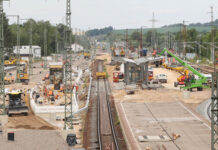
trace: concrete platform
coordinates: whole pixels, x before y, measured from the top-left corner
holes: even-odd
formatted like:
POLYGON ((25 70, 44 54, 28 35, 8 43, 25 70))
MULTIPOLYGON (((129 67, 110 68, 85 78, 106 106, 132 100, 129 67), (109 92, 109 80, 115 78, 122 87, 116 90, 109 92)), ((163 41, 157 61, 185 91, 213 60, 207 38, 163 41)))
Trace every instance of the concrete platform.
POLYGON ((120 120, 127 140, 129 144, 129 148, 143 150, 147 148, 151 148, 153 150, 178 150, 210 150, 210 126, 206 123, 202 121, 200 117, 199 117, 187 108, 184 104, 180 102, 150 103, 134 103, 124 102, 122 103, 118 103, 117 106, 120 120), (166 140, 168 136, 170 140, 166 140))
POLYGON ((57 131, 51 130, 22 130, 18 131, 15 131, 15 141, 9 141, 8 142, 7 137, 0 135, 0 140, 1 150, 69 150, 73 148, 71 147, 69 147, 66 142, 57 131))

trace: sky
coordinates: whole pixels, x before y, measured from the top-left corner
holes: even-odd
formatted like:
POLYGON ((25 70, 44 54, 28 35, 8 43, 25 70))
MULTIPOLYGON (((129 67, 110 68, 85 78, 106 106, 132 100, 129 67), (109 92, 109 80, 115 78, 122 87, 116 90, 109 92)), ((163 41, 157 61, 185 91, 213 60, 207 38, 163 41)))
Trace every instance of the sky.
MULTIPOLYGON (((159 20, 155 23, 155 27, 159 27, 171 24, 180 23, 184 20, 187 24, 200 22, 202 23, 211 21, 210 14, 210 7, 213 6, 214 8, 214 19, 218 19, 218 3, 215 2, 218 0, 71 0, 72 22, 72 28, 77 28, 85 30, 96 28, 101 28, 109 26, 113 26, 115 29, 138 28, 145 26, 149 28, 153 25, 150 21, 152 18, 152 13, 154 12, 156 20, 159 20)), ((66 4, 66 0, 10 0, 10 2, 4 1, 4 11, 8 15, 20 15, 21 18, 32 18, 37 21, 42 20, 49 20, 52 24, 65 23, 66 4)), ((16 18, 10 18, 10 23, 16 23, 16 18)))

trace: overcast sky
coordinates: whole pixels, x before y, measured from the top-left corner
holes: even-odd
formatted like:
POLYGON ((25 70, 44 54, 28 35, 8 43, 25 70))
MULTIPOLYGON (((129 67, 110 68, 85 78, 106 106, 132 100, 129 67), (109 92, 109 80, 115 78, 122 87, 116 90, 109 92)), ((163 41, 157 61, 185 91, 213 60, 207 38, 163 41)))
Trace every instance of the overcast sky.
MULTIPOLYGON (((100 28, 108 26, 112 26, 117 29, 134 28, 139 28, 140 26, 144 26, 151 27, 152 23, 148 21, 152 19, 152 12, 154 12, 157 20, 156 27, 177 23, 180 23, 184 20, 189 22, 186 23, 206 22, 210 22, 210 14, 207 13, 210 12, 210 6, 214 6, 214 18, 216 19, 218 15, 218 4, 217 0, 71 0, 72 20, 72 28, 79 28, 85 30, 95 28, 100 28)), ((10 5, 9 2, 4 2, 4 11, 9 15, 19 14, 22 18, 32 18, 36 20, 49 20, 53 24, 64 23, 65 18, 64 18, 66 10, 66 0, 10 0, 10 5)), ((11 19, 10 23, 14 23, 16 19, 11 19)))

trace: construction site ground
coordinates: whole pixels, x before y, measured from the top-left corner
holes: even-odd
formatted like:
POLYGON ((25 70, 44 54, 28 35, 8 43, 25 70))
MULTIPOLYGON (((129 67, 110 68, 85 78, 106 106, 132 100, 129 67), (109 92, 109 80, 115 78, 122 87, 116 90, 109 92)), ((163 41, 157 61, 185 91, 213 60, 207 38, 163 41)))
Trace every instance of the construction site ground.
POLYGON ((211 94, 210 89, 205 89, 202 91, 196 91, 190 92, 182 90, 178 87, 174 87, 174 83, 180 75, 179 73, 163 68, 153 68, 154 72, 154 77, 158 74, 163 73, 168 76, 168 82, 163 84, 164 88, 160 88, 155 90, 150 90, 138 88, 134 89, 136 94, 131 95, 127 95, 123 85, 123 83, 113 83, 113 72, 115 67, 110 65, 110 55, 106 54, 98 57, 102 59, 107 59, 107 69, 114 99, 123 131, 131 149, 143 149, 150 148, 153 150, 165 149, 170 150, 180 149, 195 150, 203 150, 210 149, 210 123, 196 112, 196 107, 201 103, 210 98, 211 94), (169 141, 165 141, 160 139, 151 139, 144 142, 139 142, 138 136, 159 136, 161 135, 170 137, 169 141), (179 136, 178 139, 172 140, 175 136, 179 136))

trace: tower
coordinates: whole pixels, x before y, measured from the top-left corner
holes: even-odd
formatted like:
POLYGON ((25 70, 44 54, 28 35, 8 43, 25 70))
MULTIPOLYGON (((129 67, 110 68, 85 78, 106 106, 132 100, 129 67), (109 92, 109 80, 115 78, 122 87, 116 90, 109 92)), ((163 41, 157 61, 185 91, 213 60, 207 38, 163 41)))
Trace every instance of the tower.
POLYGON ((73 119, 72 110, 72 91, 73 93, 72 84, 72 57, 71 40, 72 36, 71 23, 71 0, 66 0, 66 21, 65 38, 65 45, 64 43, 65 49, 65 60, 64 68, 65 72, 64 76, 64 80, 65 88, 64 86, 65 102, 65 118, 64 129, 73 129, 73 124, 72 117, 73 119))

